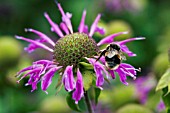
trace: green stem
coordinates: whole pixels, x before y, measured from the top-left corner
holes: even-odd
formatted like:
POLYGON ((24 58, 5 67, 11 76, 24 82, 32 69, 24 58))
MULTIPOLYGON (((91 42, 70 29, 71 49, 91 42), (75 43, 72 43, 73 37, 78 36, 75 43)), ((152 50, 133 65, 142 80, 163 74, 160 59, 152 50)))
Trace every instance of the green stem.
POLYGON ((93 108, 90 101, 88 94, 88 92, 86 90, 84 94, 86 104, 88 109, 88 112, 90 113, 94 113, 93 108))

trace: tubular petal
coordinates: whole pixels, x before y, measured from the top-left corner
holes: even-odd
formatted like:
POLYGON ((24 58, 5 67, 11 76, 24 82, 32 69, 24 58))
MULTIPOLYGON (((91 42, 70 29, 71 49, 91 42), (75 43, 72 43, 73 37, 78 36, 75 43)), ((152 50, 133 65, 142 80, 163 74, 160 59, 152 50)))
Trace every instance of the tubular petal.
POLYGON ((117 42, 119 45, 123 45, 127 43, 128 42, 134 41, 137 40, 144 40, 146 38, 144 37, 138 37, 136 38, 132 38, 121 41, 117 42))
POLYGON ((68 92, 72 91, 75 87, 75 83, 73 73, 73 69, 72 71, 73 67, 74 66, 67 66, 64 72, 63 77, 63 81, 65 88, 68 92))
POLYGON ((23 72, 30 70, 34 67, 32 66, 28 66, 30 67, 27 67, 19 71, 16 76, 17 78, 20 77, 23 72))
MULTIPOLYGON (((39 48, 41 48, 41 47, 33 43, 31 43, 27 46, 29 47, 25 47, 24 50, 28 52, 29 53, 30 53, 39 48)), ((46 42, 46 41, 42 39, 38 39, 34 41, 42 43, 46 42)))
POLYGON ((80 72, 78 68, 77 73, 77 75, 76 88, 74 92, 73 93, 72 97, 75 101, 76 104, 78 104, 78 101, 81 100, 81 99, 84 95, 83 84, 83 80, 81 72, 80 72))
POLYGON ((62 22, 61 24, 60 22, 60 27, 68 36, 69 32, 69 31, 66 25, 64 25, 66 24, 62 22))
POLYGON ((115 79, 115 75, 113 70, 108 70, 110 73, 112 77, 112 79, 115 79))
POLYGON ((120 80, 123 84, 128 85, 128 83, 126 81, 127 77, 126 79, 126 74, 121 70, 123 69, 118 68, 116 71, 118 74, 120 78, 120 80))
POLYGON ((48 14, 45 12, 44 15, 45 17, 48 21, 52 27, 52 29, 51 30, 55 32, 61 37, 63 37, 64 36, 60 29, 58 25, 52 21, 48 14))
POLYGON ((20 39, 34 44, 38 46, 47 50, 51 52, 53 52, 53 49, 52 49, 45 45, 37 41, 36 41, 22 37, 23 36, 16 36, 17 39, 20 39))
POLYGON ((36 34, 41 38, 53 46, 55 46, 55 44, 48 36, 44 34, 39 31, 32 29, 25 29, 26 32, 29 32, 27 31, 32 32, 36 34))
POLYGON ((22 79, 31 74, 33 74, 38 72, 43 68, 41 67, 34 69, 22 76, 17 82, 19 83, 22 79))
POLYGON ((84 10, 83 13, 80 24, 78 28, 78 31, 81 33, 83 33, 85 25, 85 20, 86 14, 86 10, 84 10))
POLYGON ((91 26, 89 36, 92 37, 97 28, 98 21, 100 20, 101 14, 98 14, 95 20, 91 26))
POLYGON ((103 28, 97 27, 96 28, 95 32, 99 32, 102 36, 103 35, 105 34, 105 30, 103 28))
POLYGON ((127 34, 129 32, 118 32, 120 33, 116 33, 108 36, 101 40, 97 45, 99 46, 103 44, 108 44, 113 42, 115 37, 120 35, 123 34, 127 34))
POLYGON ((131 57, 136 56, 136 54, 130 51, 126 45, 120 45, 121 50, 129 56, 131 57))
POLYGON ((69 13, 67 13, 65 14, 60 4, 59 3, 57 4, 60 11, 62 15, 62 21, 66 23, 67 26, 71 33, 72 35, 73 31, 71 22, 70 18, 73 16, 69 13))
POLYGON ((93 65, 95 73, 96 73, 97 80, 96 81, 96 86, 100 88, 101 89, 102 89, 101 85, 102 86, 104 82, 104 80, 103 74, 105 74, 107 78, 109 78, 108 73, 105 69, 103 65, 98 62, 98 60, 96 63, 96 60, 91 58, 86 58, 89 62, 90 63, 93 65))
POLYGON ((46 91, 49 86, 52 82, 52 78, 57 70, 61 68, 62 67, 58 67, 56 68, 52 68, 42 77, 41 86, 42 90, 45 91, 46 91))

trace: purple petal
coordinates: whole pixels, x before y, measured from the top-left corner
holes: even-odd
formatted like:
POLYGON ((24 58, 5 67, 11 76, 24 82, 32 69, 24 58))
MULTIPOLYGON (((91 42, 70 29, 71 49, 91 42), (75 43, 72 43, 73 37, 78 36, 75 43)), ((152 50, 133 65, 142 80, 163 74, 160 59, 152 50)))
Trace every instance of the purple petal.
MULTIPOLYGON (((136 77, 135 74, 136 76, 136 70, 132 65, 131 67, 133 68, 128 69, 130 68, 126 68, 127 65, 128 67, 128 64, 123 63, 121 64, 120 64, 119 68, 122 69, 122 70, 126 75, 131 76, 135 81, 136 77), (132 73, 131 74, 131 72, 132 72, 132 73), (125 67, 124 67, 124 66, 125 66, 125 67)), ((130 65, 129 65, 129 66, 130 66, 130 65)))
POLYGON ((96 86, 100 88, 101 89, 102 89, 101 85, 102 86, 104 82, 104 80, 103 74, 105 74, 107 78, 109 78, 108 73, 105 69, 103 65, 98 62, 98 60, 96 63, 96 60, 91 58, 86 58, 89 62, 90 63, 93 65, 95 73, 96 73, 97 80, 96 81, 96 86))
POLYGON ((19 83, 22 79, 31 74, 33 74, 38 72, 43 68, 41 67, 34 69, 22 76, 17 82, 19 83))
POLYGON ((41 38, 44 40, 46 41, 44 42, 47 42, 53 46, 55 46, 55 44, 48 36, 44 34, 39 31, 32 29, 25 29, 26 33, 27 31, 32 32, 36 34, 41 38))
POLYGON ((72 97, 75 101, 76 104, 78 104, 78 101, 81 100, 81 99, 84 95, 83 84, 83 80, 81 72, 80 72, 78 68, 77 73, 77 75, 76 88, 74 92, 73 93, 72 97))
POLYGON ((80 33, 84 33, 83 32, 85 28, 85 20, 86 14, 86 10, 84 10, 83 13, 79 27, 78 26, 78 30, 80 33))
POLYGON ((44 64, 42 65, 47 64, 53 64, 55 62, 48 60, 39 60, 35 62, 32 63, 35 64, 44 64))
POLYGON ((92 37, 97 28, 98 21, 100 20, 101 14, 98 14, 96 18, 91 26, 89 36, 92 37))
POLYGON ((117 68, 119 69, 116 69, 116 71, 118 74, 120 78, 120 80, 123 84, 128 85, 128 83, 126 81, 127 77, 126 79, 126 73, 124 71, 123 72, 121 68, 117 68))
POLYGON ((117 42, 119 45, 123 45, 127 43, 128 42, 130 42, 136 40, 144 40, 146 38, 144 37, 138 37, 136 38, 132 38, 121 41, 117 42))
POLYGON ((25 84, 25 86, 31 85, 33 82, 33 78, 34 74, 30 74, 30 79, 29 77, 28 83, 25 84))
POLYGON ((123 67, 128 71, 134 75, 136 75, 136 70, 132 65, 124 63, 121 63, 122 68, 123 67))
POLYGON ((152 76, 144 76, 137 78, 134 82, 134 83, 136 91, 136 93, 135 93, 137 96, 139 100, 142 104, 145 104, 148 98, 148 95, 151 90, 155 87, 157 83, 156 79, 152 76))
POLYGON ((120 45, 121 50, 129 56, 132 57, 137 55, 135 54, 129 50, 127 46, 125 45, 120 45))
POLYGON ((88 30, 88 26, 86 25, 85 24, 83 31, 83 33, 88 34, 89 34, 88 30))
POLYGON ((117 42, 114 42, 119 45, 122 51, 124 52, 129 56, 136 56, 136 54, 135 54, 129 50, 127 46, 125 45, 128 41, 129 42, 136 40, 141 40, 146 39, 144 37, 141 37, 137 38, 132 38, 125 40, 117 42))
POLYGON ((95 67, 99 68, 103 71, 107 78, 108 80, 109 76, 109 75, 107 71, 105 70, 104 65, 97 61, 96 63, 96 59, 91 58, 87 58, 88 61, 95 67))
POLYGON ((166 107, 162 99, 161 100, 157 106, 157 110, 160 112, 164 110, 165 110, 166 107))
POLYGON ((33 68, 33 66, 28 66, 30 67, 27 67, 23 69, 18 72, 16 77, 20 77, 21 74, 26 71, 34 69, 33 68))
MULTIPOLYGON (((30 53, 39 48, 42 48, 40 46, 33 44, 35 43, 31 43, 27 46, 29 47, 25 47, 24 50, 28 52, 29 53, 30 53)), ((46 41, 45 40, 39 39, 38 39, 34 41, 38 42, 42 43, 46 41)))
POLYGON ((37 83, 39 82, 34 82, 30 85, 32 85, 32 89, 31 92, 32 92, 37 89, 37 83))
POLYGON ((66 23, 67 26, 71 33, 73 33, 73 31, 71 22, 70 18, 73 16, 69 13, 67 13, 65 14, 60 4, 59 3, 57 4, 60 11, 62 15, 62 21, 66 23))
POLYGON ((44 15, 45 17, 48 21, 52 27, 51 30, 55 32, 61 37, 63 37, 64 36, 58 25, 52 21, 48 14, 45 12, 44 15))
POLYGON ((113 42, 114 40, 113 39, 117 36, 121 35, 122 34, 127 34, 129 32, 118 32, 120 33, 116 33, 108 36, 101 40, 97 45, 99 46, 103 44, 108 44, 113 42))
POLYGON ((102 90, 103 89, 102 86, 104 83, 104 78, 100 69, 95 69, 96 71, 95 70, 97 79, 96 82, 96 86, 100 88, 102 90))
POLYGON ((72 91, 75 87, 75 83, 73 73, 73 69, 72 71, 73 67, 74 66, 67 66, 64 72, 63 77, 63 81, 65 88, 68 92, 72 91))
MULTIPOLYGON (((31 43, 32 44, 44 49, 49 50, 47 51, 53 52, 53 49, 52 49, 45 45, 40 42, 29 39, 19 36, 16 36, 17 39, 20 39, 31 43)), ((35 49, 36 49, 36 48, 35 47, 35 49)))
POLYGON ((113 70, 108 70, 110 73, 112 77, 112 79, 115 79, 115 75, 113 70))
POLYGON ((95 31, 96 32, 98 32, 102 35, 106 34, 105 33, 105 32, 104 28, 97 27, 95 31))
POLYGON ((68 36, 69 32, 69 31, 66 25, 64 25, 66 24, 62 22, 61 24, 60 22, 60 27, 68 36))
POLYGON ((40 74, 38 73, 34 75, 33 74, 32 80, 33 80, 31 84, 29 85, 32 85, 32 89, 31 92, 32 92, 37 89, 37 85, 40 79, 40 74))
POLYGON ((57 70, 61 68, 62 67, 59 67, 55 68, 51 68, 42 78, 41 87, 43 91, 46 91, 49 86, 52 82, 52 78, 57 70))

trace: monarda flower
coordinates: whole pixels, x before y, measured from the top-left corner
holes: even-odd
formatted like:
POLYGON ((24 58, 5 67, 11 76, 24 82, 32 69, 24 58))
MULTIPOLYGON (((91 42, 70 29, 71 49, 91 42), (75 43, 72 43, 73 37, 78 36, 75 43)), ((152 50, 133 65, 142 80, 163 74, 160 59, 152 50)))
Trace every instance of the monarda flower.
POLYGON ((119 74, 121 82, 127 85, 126 76, 130 76, 134 78, 136 74, 136 70, 133 66, 124 63, 120 64, 119 68, 115 70, 106 70, 104 63, 104 59, 102 62, 102 58, 97 62, 95 57, 96 57, 100 51, 99 47, 104 44, 109 44, 113 42, 119 45, 121 50, 129 56, 135 56, 135 54, 129 50, 125 43, 135 40, 140 40, 145 39, 141 37, 137 38, 133 38, 118 42, 114 42, 115 37, 122 34, 126 34, 128 32, 121 32, 108 36, 100 41, 99 43, 96 43, 92 37, 95 32, 99 32, 100 34, 104 34, 104 30, 97 25, 100 19, 101 15, 102 14, 98 14, 96 18, 92 24, 89 31, 87 24, 86 26, 85 22, 86 12, 84 9, 82 16, 79 27, 78 28, 78 32, 73 32, 71 21, 72 14, 64 12, 59 2, 57 5, 62 16, 62 22, 59 24, 55 24, 47 13, 43 13, 45 17, 51 26, 51 31, 56 33, 60 38, 56 43, 47 36, 39 31, 32 29, 27 29, 24 31, 34 33, 40 37, 34 40, 20 36, 16 36, 16 38, 22 40, 26 41, 30 43, 25 49, 28 53, 32 52, 38 48, 42 48, 48 51, 53 55, 53 60, 40 60, 33 62, 32 66, 27 67, 18 72, 17 77, 21 78, 16 82, 20 83, 18 82, 29 75, 29 81, 24 85, 32 85, 32 91, 37 90, 37 83, 41 81, 41 89, 47 93, 47 89, 50 85, 52 83, 52 79, 56 72, 60 73, 61 78, 62 76, 62 81, 61 81, 65 88, 69 92, 73 92, 72 97, 75 101, 76 105, 80 99, 84 96, 84 91, 83 76, 85 76, 82 72, 85 68, 81 68, 80 64, 82 61, 88 63, 93 67, 96 74, 96 86, 102 89, 102 86, 104 82, 104 77, 105 75, 108 79, 110 75, 114 78, 114 72, 117 72, 119 74))

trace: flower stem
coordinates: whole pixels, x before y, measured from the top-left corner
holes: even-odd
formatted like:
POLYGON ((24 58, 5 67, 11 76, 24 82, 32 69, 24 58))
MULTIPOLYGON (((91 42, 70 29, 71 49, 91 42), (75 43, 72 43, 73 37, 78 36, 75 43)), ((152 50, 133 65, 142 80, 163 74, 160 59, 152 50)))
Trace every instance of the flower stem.
POLYGON ((88 92, 86 90, 84 94, 86 104, 88 109, 88 112, 90 113, 94 113, 90 100, 89 95, 88 97, 88 92))

